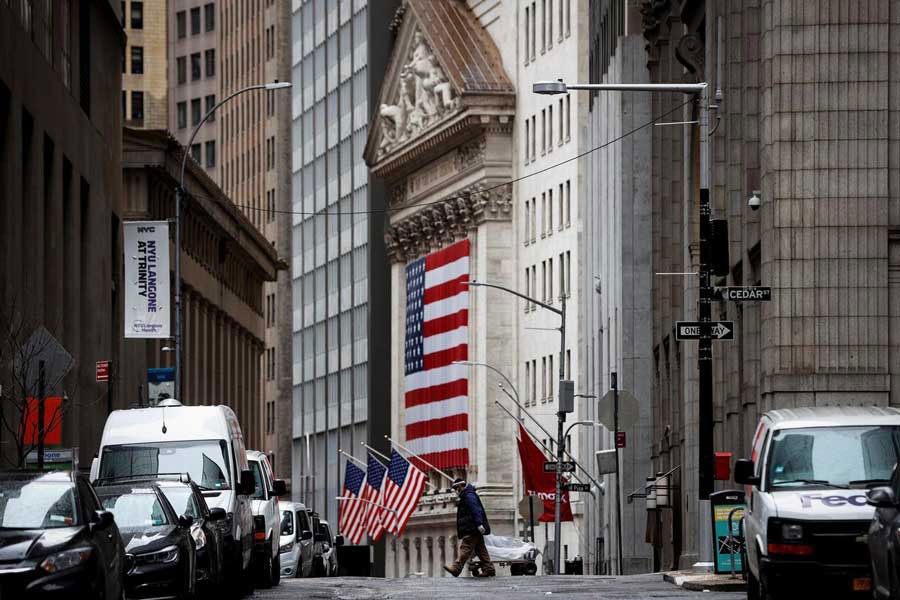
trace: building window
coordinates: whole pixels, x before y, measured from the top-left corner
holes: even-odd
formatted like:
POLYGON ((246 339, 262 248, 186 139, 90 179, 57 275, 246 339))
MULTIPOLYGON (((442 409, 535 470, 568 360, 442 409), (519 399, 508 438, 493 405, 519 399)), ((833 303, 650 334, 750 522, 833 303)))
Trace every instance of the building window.
POLYGON ((274 189, 267 190, 267 222, 272 224, 275 220, 275 195, 276 193, 274 189))
POLYGON ((206 168, 211 169, 216 167, 216 143, 214 139, 209 141, 205 142, 206 150, 206 168))
POLYGON ((531 374, 530 373, 530 364, 527 360, 525 364, 525 369, 526 395, 525 400, 526 406, 530 405, 531 401, 530 397, 528 392, 530 391, 530 387, 529 383, 531 374))
POLYGON ((187 103, 184 101, 177 103, 177 125, 179 129, 183 129, 187 127, 187 103))
POLYGON ((205 21, 205 31, 209 32, 214 31, 215 27, 215 6, 212 2, 208 4, 204 5, 205 21))
POLYGON ((176 62, 177 80, 178 84, 182 84, 186 83, 186 58, 183 56, 177 57, 176 62))
POLYGON ((121 93, 121 106, 123 118, 127 118, 127 93, 124 89, 121 93))
POLYGON ((130 5, 131 7, 131 29, 143 29, 143 2, 141 1, 132 0, 130 5))
POLYGON ((132 105, 132 119, 140 121, 144 119, 144 93, 141 91, 132 91, 131 103, 132 105))
POLYGON ((547 153, 552 152, 553 148, 553 106, 551 102, 547 109, 548 114, 547 123, 547 153))
POLYGON ((541 387, 542 393, 541 397, 542 403, 546 402, 547 394, 547 361, 546 357, 542 357, 542 383, 541 387))
POLYGON ((144 74, 143 55, 143 46, 131 46, 131 74, 144 74))
POLYGON ((565 4, 565 9, 566 13, 565 15, 566 25, 566 29, 565 34, 567 38, 571 32, 571 0, 564 0, 565 4))
POLYGON ((564 268, 565 260, 565 253, 559 253, 559 285, 560 293, 564 295, 565 287, 565 272, 564 268))
POLYGON ((563 141, 564 125, 564 100, 560 97, 558 108, 559 117, 558 136, 558 144, 562 145, 563 141))
POLYGON ((541 0, 541 18, 542 22, 541 33, 541 54, 545 53, 547 47, 546 40, 546 25, 547 19, 546 4, 546 0, 541 0))
POLYGON ((180 40, 186 37, 186 15, 185 11, 180 11, 176 13, 176 24, 177 36, 180 40))
POLYGON ((550 236, 553 234, 553 190, 551 187, 547 192, 548 203, 547 218, 548 221, 547 226, 547 235, 550 236))
MULTIPOLYGON (((553 259, 549 257, 548 262, 548 288, 549 286, 548 295, 548 303, 552 305, 554 296, 553 293, 553 259)), ((550 211, 552 214, 552 205, 550 211)))
POLYGON ((191 34, 196 35, 200 33, 201 29, 201 16, 199 7, 195 7, 190 10, 191 26, 191 34))
POLYGON ((542 157, 546 152, 547 140, 546 113, 546 109, 542 109, 541 115, 542 117, 542 140, 541 153, 542 157))
POLYGON ((547 46, 548 50, 552 48, 553 44, 553 0, 547 0, 548 3, 546 28, 547 46))
POLYGON ((199 164, 201 164, 202 150, 200 143, 196 143, 191 146, 191 158, 199 164))
POLYGON ((205 58, 206 76, 207 78, 215 76, 216 69, 215 58, 215 49, 206 49, 205 52, 205 58))
POLYGON ((524 62, 527 66, 529 64, 530 50, 530 22, 531 20, 530 7, 526 6, 525 9, 525 37, 524 62))
POLYGON ((564 29, 564 4, 567 0, 558 0, 558 41, 561 43, 563 39, 564 29))
POLYGON ((537 17, 536 2, 532 2, 531 7, 531 12, 532 16, 530 34, 531 42, 530 57, 533 62, 536 58, 536 25, 537 17))
POLYGON ((541 229, 541 238, 545 238, 547 234, 547 210, 546 193, 544 192, 541 197, 542 198, 541 209, 542 226, 541 229))
POLYGON ((536 365, 536 359, 531 361, 532 363, 531 393, 532 401, 532 405, 536 405, 537 394, 536 393, 536 371, 537 363, 536 365))
POLYGON ((562 230, 564 226, 564 188, 562 183, 560 182, 558 192, 558 226, 559 230, 562 230))
POLYGON ((529 245, 530 239, 530 201, 526 199, 525 204, 524 232, 524 242, 526 246, 529 245))
POLYGON ((566 118, 565 127, 566 131, 565 133, 566 141, 570 140, 571 111, 571 96, 567 95, 565 99, 566 111, 566 118))
POLYGON ((571 223, 571 181, 567 179, 566 184, 566 211, 565 209, 566 217, 566 227, 569 227, 571 223))
MULTIPOLYGON (((216 95, 207 95, 205 98, 205 107, 204 114, 207 114, 211 112, 215 106, 216 102, 216 95)), ((215 120, 215 113, 212 113, 207 120, 211 122, 215 120)))
POLYGON ((530 120, 526 118, 525 125, 525 151, 524 156, 526 165, 530 162, 530 137, 531 135, 530 120))
POLYGON ((532 131, 531 144, 531 156, 532 160, 536 160, 536 116, 531 116, 531 127, 532 131))
POLYGON ((192 81, 200 80, 201 76, 201 53, 192 53, 191 56, 191 77, 192 81))
MULTIPOLYGON (((564 293, 567 298, 570 297, 571 293, 570 287, 571 281, 571 252, 566 250, 565 269, 566 272, 565 277, 565 288, 564 293)), ((563 290, 560 291, 563 293, 563 290)))
POLYGON ((200 122, 202 118, 201 101, 198 97, 191 100, 191 113, 192 117, 191 122, 192 126, 196 127, 200 122))
POLYGON ((532 225, 531 230, 531 241, 533 244, 536 240, 536 231, 537 227, 536 218, 536 197, 532 197, 532 210, 531 221, 532 225))

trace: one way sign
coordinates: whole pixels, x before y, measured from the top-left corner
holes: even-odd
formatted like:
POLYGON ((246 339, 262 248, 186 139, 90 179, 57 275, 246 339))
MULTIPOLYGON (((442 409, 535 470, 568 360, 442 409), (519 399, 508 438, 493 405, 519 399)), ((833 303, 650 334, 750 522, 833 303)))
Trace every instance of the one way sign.
MULTIPOLYGON (((676 324, 676 340, 700 340, 700 332, 701 322, 697 321, 678 321, 676 324)), ((730 321, 713 321, 709 323, 711 337, 715 340, 734 340, 734 322, 730 321)))

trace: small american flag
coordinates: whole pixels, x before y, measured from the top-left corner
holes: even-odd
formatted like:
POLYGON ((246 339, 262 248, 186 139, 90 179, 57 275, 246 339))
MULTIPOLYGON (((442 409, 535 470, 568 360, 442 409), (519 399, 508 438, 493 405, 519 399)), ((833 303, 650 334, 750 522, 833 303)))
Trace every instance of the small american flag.
MULTIPOLYGON (((468 359, 468 289, 464 284, 469 278, 469 240, 464 240, 407 264, 406 270, 407 282, 405 357, 405 435, 409 450, 439 468, 465 467, 469 464, 468 441, 468 392, 466 367, 452 363, 468 359)), ((424 464, 412 458, 415 463, 425 468, 424 464)))
POLYGON ((380 507, 384 505, 383 498, 383 491, 387 468, 383 465, 369 453, 368 458, 367 474, 362 497, 366 502, 367 509, 366 528, 373 542, 377 541, 385 531, 384 518, 388 513, 380 507))
POLYGON ((349 461, 347 461, 345 471, 344 491, 342 495, 347 499, 340 500, 339 513, 339 529, 351 544, 356 545, 360 544, 365 533, 366 504, 359 500, 366 476, 364 472, 349 461))
POLYGON ((426 481, 426 475, 414 466, 393 449, 388 470, 388 476, 385 481, 384 504, 395 512, 386 514, 386 529, 398 536, 401 535, 412 513, 418 504, 426 481))

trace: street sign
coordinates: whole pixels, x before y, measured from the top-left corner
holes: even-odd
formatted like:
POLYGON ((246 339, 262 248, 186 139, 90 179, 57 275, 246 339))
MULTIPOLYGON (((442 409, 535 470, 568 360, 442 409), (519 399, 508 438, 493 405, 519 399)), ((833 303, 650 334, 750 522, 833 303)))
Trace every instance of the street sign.
POLYGON ((715 288, 715 298, 725 301, 746 302, 759 301, 771 301, 771 287, 756 286, 742 287, 729 286, 731 287, 721 287, 715 288))
MULTIPOLYGON (((628 429, 634 427, 637 423, 639 415, 639 405, 638 401, 633 394, 626 390, 618 390, 618 398, 619 410, 618 427, 628 429)), ((615 404, 613 390, 610 390, 601 398, 599 406, 599 412, 597 420, 604 425, 607 429, 611 431, 615 429, 615 423, 614 406, 615 404)))
POLYGON ((109 382, 109 369, 110 361, 105 360, 103 361, 96 361, 96 382, 109 382))
POLYGON ((606 474, 615 473, 616 469, 617 455, 617 451, 613 449, 598 451, 595 454, 597 462, 599 475, 606 474))
MULTIPOLYGON (((676 339, 681 341, 690 340, 700 340, 700 334, 701 322, 697 321, 676 321, 676 339)), ((710 328, 710 335, 713 340, 734 340, 734 321, 711 321, 708 325, 710 328)))
POLYGON ((563 485, 563 491, 576 492, 590 492, 590 484, 580 483, 567 483, 563 485))
POLYGON ((45 396, 60 395, 62 381, 75 362, 72 357, 45 327, 39 327, 26 341, 15 357, 15 371, 24 385, 26 396, 39 397, 39 386, 40 364, 44 363, 45 396))
POLYGON ((626 431, 618 431, 615 436, 616 444, 616 448, 621 449, 626 448, 626 431))
POLYGON ((560 467, 560 472, 573 472, 577 469, 574 461, 566 461, 559 463, 555 461, 545 461, 543 467, 544 472, 557 472, 557 463, 560 467))

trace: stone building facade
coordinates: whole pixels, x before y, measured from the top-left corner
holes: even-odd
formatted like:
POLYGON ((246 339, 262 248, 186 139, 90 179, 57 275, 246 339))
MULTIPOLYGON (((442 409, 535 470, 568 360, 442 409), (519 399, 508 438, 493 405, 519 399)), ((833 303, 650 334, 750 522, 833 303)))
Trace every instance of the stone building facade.
POLYGON ((114 369, 126 360, 120 344, 123 312, 118 283, 121 264, 121 102, 122 78, 117 57, 124 55, 126 43, 121 28, 119 2, 0 2, 0 145, 0 328, 7 333, 0 335, 0 385, 4 386, 0 403, 4 424, 0 426, 0 468, 15 466, 12 438, 17 424, 13 398, 15 389, 8 366, 14 361, 10 352, 37 328, 43 325, 72 355, 75 364, 55 392, 69 396, 62 420, 62 444, 80 449, 80 463, 89 465, 98 445, 109 401, 115 409, 126 405, 125 388, 114 369), (113 361, 113 400, 108 398, 106 386, 95 383, 95 362, 99 360, 113 361))
MULTIPOLYGON (((728 275, 714 280, 716 286, 771 286, 771 302, 714 302, 713 319, 735 321, 735 341, 713 344, 715 449, 746 457, 760 413, 776 408, 837 404, 895 405, 898 401, 897 316, 894 238, 900 215, 891 196, 897 183, 894 122, 898 105, 892 71, 899 58, 892 42, 900 9, 899 2, 814 3, 806 2, 668 0, 626 1, 600 3, 609 11, 625 11, 621 31, 592 39, 591 51, 601 59, 593 78, 656 82, 705 81, 722 90, 711 142, 712 218, 728 220, 728 275), (747 200, 756 192, 761 200, 760 210, 751 210, 747 200)), ((708 518, 698 507, 698 463, 697 344, 674 339, 674 321, 698 318, 697 277, 660 276, 656 273, 696 273, 700 264, 698 240, 699 141, 695 127, 675 126, 648 127, 625 141, 625 153, 610 153, 613 162, 596 164, 585 191, 586 200, 602 211, 621 206, 623 230, 630 219, 632 240, 614 236, 594 249, 603 280, 601 316, 611 308, 649 315, 649 343, 646 321, 636 321, 635 334, 607 332, 619 362, 632 356, 634 382, 651 382, 647 395, 649 430, 643 438, 649 463, 637 478, 673 469, 673 508, 659 511, 659 530, 650 532, 655 563, 661 569, 690 565, 703 555, 699 524, 708 518), (637 293, 607 297, 609 278, 628 271, 643 275, 621 280, 637 293), (609 189, 618 189, 612 200, 604 198, 609 189)), ((678 95, 636 95, 625 101, 598 95, 589 124, 600 140, 655 119, 689 122, 698 118, 696 107, 678 95)), ((602 218, 587 227, 602 241, 612 233, 602 218)), ((734 488, 733 482, 717 482, 717 489, 734 488)))
MULTIPOLYGON (((402 4, 392 24, 393 47, 364 154, 373 174, 388 185, 389 210, 385 237, 390 264, 391 300, 390 394, 391 438, 406 443, 404 384, 407 263, 463 239, 470 241, 469 278, 516 288, 512 193, 506 183, 512 178, 515 93, 496 44, 464 1, 436 2, 410 0, 402 4)), ((493 404, 489 390, 493 383, 484 370, 459 367, 468 377, 468 415, 469 465, 453 465, 452 472, 476 483, 496 534, 513 535, 517 518, 515 507, 516 470, 515 423, 493 404)), ((432 492, 427 492, 400 539, 389 536, 384 570, 389 577, 416 572, 442 577, 441 565, 453 559, 457 553, 455 495, 446 491, 449 483, 431 471, 432 492)), ((489 361, 503 371, 513 372, 515 363, 509 340, 514 339, 515 303, 509 296, 490 297, 469 291, 468 358, 473 361, 489 361)))
MULTIPOLYGON (((189 160, 185 181, 187 192, 182 223, 183 401, 187 405, 229 405, 240 421, 247 448, 261 448, 263 441, 261 368, 265 337, 264 284, 276 279, 278 259, 274 248, 254 227, 199 165, 189 160)), ((174 215, 175 192, 184 149, 166 132, 125 128, 124 132, 122 172, 124 188, 122 220, 166 220, 174 215)), ((174 356, 162 349, 171 343, 164 340, 122 340, 123 351, 130 359, 121 369, 120 377, 128 399, 146 379, 146 368, 173 366, 174 356)))

